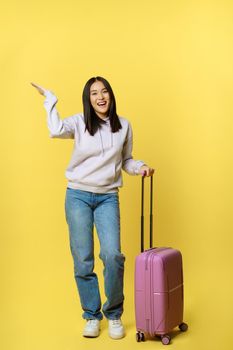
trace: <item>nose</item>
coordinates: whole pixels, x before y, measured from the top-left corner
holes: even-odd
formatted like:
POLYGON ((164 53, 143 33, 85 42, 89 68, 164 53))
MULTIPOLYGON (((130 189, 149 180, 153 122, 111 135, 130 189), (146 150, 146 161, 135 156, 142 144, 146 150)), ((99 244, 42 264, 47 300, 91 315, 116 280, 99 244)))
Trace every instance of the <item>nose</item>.
POLYGON ((102 92, 99 92, 98 97, 99 99, 103 99, 104 97, 102 92))

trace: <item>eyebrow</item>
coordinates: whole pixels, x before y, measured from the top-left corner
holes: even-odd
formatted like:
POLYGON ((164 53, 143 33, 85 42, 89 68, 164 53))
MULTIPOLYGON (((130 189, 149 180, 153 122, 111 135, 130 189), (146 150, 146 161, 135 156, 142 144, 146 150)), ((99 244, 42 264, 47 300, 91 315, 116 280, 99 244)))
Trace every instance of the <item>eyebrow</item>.
MULTIPOLYGON (((90 90, 90 92, 93 92, 98 90, 90 90)), ((103 90, 107 90, 107 88, 102 88, 104 89, 100 89, 103 90)))

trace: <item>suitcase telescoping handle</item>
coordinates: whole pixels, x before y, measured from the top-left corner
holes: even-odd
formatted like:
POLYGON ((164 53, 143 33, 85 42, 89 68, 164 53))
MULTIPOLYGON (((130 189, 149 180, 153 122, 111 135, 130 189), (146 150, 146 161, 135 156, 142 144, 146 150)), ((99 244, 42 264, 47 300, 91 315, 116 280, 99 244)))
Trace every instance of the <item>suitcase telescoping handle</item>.
MULTIPOLYGON (((141 252, 145 251, 144 250, 144 187, 145 173, 142 177, 141 194, 141 252)), ((150 177, 150 248, 152 248, 153 244, 153 173, 150 177)))

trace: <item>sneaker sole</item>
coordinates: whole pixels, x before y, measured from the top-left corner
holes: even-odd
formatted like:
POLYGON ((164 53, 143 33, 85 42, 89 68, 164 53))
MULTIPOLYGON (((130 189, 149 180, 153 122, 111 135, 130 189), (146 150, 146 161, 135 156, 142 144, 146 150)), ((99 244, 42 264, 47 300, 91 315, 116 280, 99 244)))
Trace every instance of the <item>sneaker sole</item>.
POLYGON ((91 333, 85 332, 83 333, 83 337, 91 338, 95 338, 99 336, 100 335, 100 331, 97 333, 91 333))
POLYGON ((88 338, 95 338, 99 336, 99 334, 97 335, 84 335, 83 333, 83 337, 88 338))
POLYGON ((109 334, 109 337, 116 340, 119 339, 121 339, 125 337, 125 334, 121 335, 115 335, 109 334))

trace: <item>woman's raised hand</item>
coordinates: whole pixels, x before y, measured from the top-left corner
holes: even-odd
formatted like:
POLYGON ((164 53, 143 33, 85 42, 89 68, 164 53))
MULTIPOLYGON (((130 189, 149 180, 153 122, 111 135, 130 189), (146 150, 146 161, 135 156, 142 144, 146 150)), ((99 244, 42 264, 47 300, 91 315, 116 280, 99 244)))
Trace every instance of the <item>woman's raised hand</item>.
POLYGON ((41 95, 45 96, 45 89, 40 86, 36 84, 31 82, 31 85, 36 88, 41 95))

